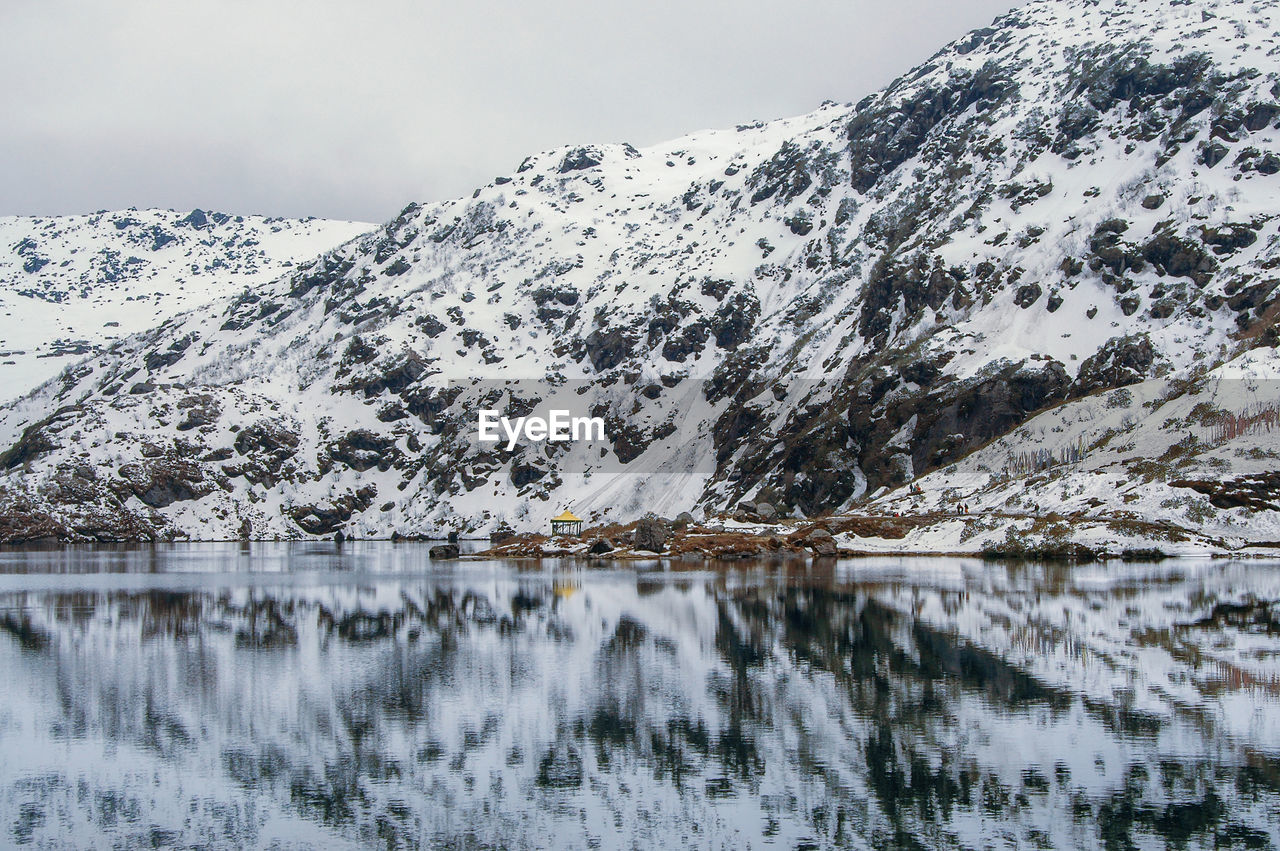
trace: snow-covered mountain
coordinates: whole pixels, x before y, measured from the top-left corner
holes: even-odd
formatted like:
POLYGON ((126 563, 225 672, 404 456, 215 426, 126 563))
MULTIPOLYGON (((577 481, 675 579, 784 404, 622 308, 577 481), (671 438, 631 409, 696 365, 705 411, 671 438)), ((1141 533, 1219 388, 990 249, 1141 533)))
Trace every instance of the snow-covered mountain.
POLYGON ((111 342, 153 326, 181 312, 282 276, 299 260, 309 259, 375 227, 366 223, 239 216, 207 211, 128 210, 73 216, 0 217, 0 402, 25 394, 89 353, 99 353, 111 342))
MULTIPOLYGON (((1147 379, 1167 385, 1142 416, 1203 386, 1213 370, 1247 356, 1251 376, 1276 371, 1275 266, 1280 263, 1280 59, 1276 55, 1280 2, 1140 0, 1037 0, 954 43, 874 96, 793 119, 708 131, 642 150, 623 144, 563 148, 534 155, 463 200, 411 206, 383 227, 275 280, 122 341, 0 413, 6 536, 199 537, 407 534, 538 524, 567 505, 588 518, 723 507, 757 496, 804 514, 840 509, 958 462, 1047 409, 1147 379), (503 447, 475 442, 475 416, 481 406, 517 413, 566 406, 606 418, 607 442, 503 447)), ((1127 474, 1204 503, 1198 512, 1271 511, 1269 502, 1245 507, 1167 482, 1222 480, 1226 472, 1188 449, 1173 469, 1127 469, 1127 474)))

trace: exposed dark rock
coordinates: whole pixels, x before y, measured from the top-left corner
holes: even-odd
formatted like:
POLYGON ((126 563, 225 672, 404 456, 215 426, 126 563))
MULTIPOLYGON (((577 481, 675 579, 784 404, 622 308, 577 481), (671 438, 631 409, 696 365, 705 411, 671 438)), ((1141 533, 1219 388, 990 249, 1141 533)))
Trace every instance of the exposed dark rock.
MULTIPOLYGON (((891 369, 860 368, 829 404, 798 407, 779 430, 766 433, 749 405, 732 406, 716 425, 715 435, 725 459, 734 453, 742 489, 766 484, 780 501, 810 515, 828 509, 857 495, 864 486, 869 490, 927 472, 1008 431, 1042 408, 1065 399, 1071 381, 1062 364, 1052 361, 996 365, 966 381, 940 381, 930 377, 938 365, 914 361, 896 362, 890 352, 878 356, 895 364, 891 369), (906 372, 930 386, 928 392, 892 393, 906 372), (892 443, 895 436, 913 416, 918 421, 908 450, 892 443)), ((739 398, 752 398, 762 388, 747 384, 739 398)))
POLYGON ((414 325, 421 329, 426 336, 430 338, 434 338, 447 329, 447 326, 432 316, 420 316, 414 320, 414 325))
POLYGON ((883 257, 873 266, 865 289, 860 315, 859 329, 865 338, 884 337, 891 331, 890 323, 897 309, 901 307, 907 320, 914 320, 925 307, 935 311, 941 309, 955 292, 958 282, 951 270, 938 265, 930 265, 922 255, 908 264, 898 263, 883 257))
POLYGON ((190 226, 195 229, 203 229, 211 227, 208 217, 204 211, 198 208, 193 210, 187 216, 180 220, 178 224, 190 226))
POLYGON ((592 147, 580 147, 573 149, 566 153, 558 168, 559 173, 563 174, 568 172, 596 167, 603 161, 603 155, 600 150, 592 147))
POLYGON ((544 286, 532 291, 530 295, 536 305, 541 307, 549 303, 556 303, 568 307, 577 304, 580 298, 579 292, 574 288, 567 286, 544 286))
POLYGON ((1200 244, 1166 232, 1157 234, 1143 246, 1143 256, 1147 261, 1152 263, 1158 273, 1170 275, 1174 277, 1189 277, 1202 287, 1218 266, 1212 255, 1200 244))
POLYGON ((833 536, 827 529, 820 527, 815 527, 799 538, 800 542, 817 556, 832 556, 837 553, 838 548, 833 536))
POLYGON ((704 278, 700 286, 700 290, 701 294, 710 296, 718 300, 723 299, 733 285, 732 281, 721 279, 704 278))
POLYGON ((593 542, 587 549, 587 553, 597 555, 611 552, 616 548, 613 542, 607 538, 601 538, 593 542))
MULTIPOLYGON (((427 371, 427 362, 413 350, 405 350, 389 361, 384 362, 381 369, 375 368, 358 371, 350 375, 347 380, 334 387, 335 391, 353 391, 361 393, 365 398, 371 398, 386 392, 398 394, 413 386, 427 371)), ((340 368, 338 375, 342 376, 346 372, 340 368)))
POLYGON ((1019 307, 1024 309, 1030 307, 1038 300, 1042 293, 1041 287, 1037 284, 1032 283, 1019 287, 1015 295, 1014 303, 1019 307))
POLYGON ((1202 143, 1199 152, 1198 161, 1207 167, 1212 168, 1222 161, 1227 155, 1230 149, 1224 144, 1218 141, 1202 143))
POLYGON ((719 307, 711 320, 711 330, 715 337, 717 346, 724 349, 734 350, 747 341, 760 313, 760 303, 752 294, 739 292, 719 307))
POLYGON ((1125 386, 1145 380, 1149 375, 1155 359, 1155 353, 1148 336, 1141 334, 1109 339, 1095 355, 1088 358, 1082 363, 1076 380, 1072 386, 1072 396, 1082 396, 1101 390, 1125 386))
POLYGON ((809 174, 810 156, 793 142, 787 141, 771 159, 757 168, 748 180, 748 185, 756 188, 750 199, 753 204, 776 196, 776 202, 785 204, 805 191, 813 182, 809 174))
POLYGON ((429 555, 431 559, 438 560, 457 559, 460 554, 460 547, 456 544, 443 544, 434 546, 429 549, 429 555))
POLYGON ((1251 133, 1255 133, 1265 129, 1280 115, 1280 105, 1273 103, 1255 103, 1250 105, 1243 122, 1245 128, 1251 133))
POLYGON ((638 521, 634 532, 633 545, 634 549, 660 553, 665 550, 667 541, 670 535, 669 527, 664 519, 653 516, 648 516, 638 521))
POLYGON ((391 468, 400 455, 393 438, 384 437, 366 429, 357 429, 346 434, 341 438, 327 447, 328 456, 334 461, 344 464, 354 470, 362 472, 375 468, 385 472, 391 468))
POLYGON ((624 329, 618 327, 608 329, 597 329, 584 339, 587 355, 594 369, 599 373, 616 367, 632 355, 636 340, 624 329))
POLYGON ((971 106, 976 106, 978 113, 986 112, 1016 92, 1016 85, 1009 79, 1007 71, 990 61, 976 72, 957 70, 942 86, 916 88, 905 98, 899 96, 895 86, 876 98, 860 103, 847 129, 853 187, 860 192, 866 193, 885 175, 915 156, 924 145, 932 130, 950 116, 962 113, 971 106))
POLYGON ((510 474, 510 481, 519 488, 538 481, 547 475, 549 471, 545 465, 532 463, 519 463, 512 466, 510 474))
POLYGON ((1254 310, 1258 310, 1268 303, 1280 282, 1275 279, 1267 279, 1240 289, 1231 295, 1226 304, 1232 310, 1239 313, 1246 313, 1254 310))
POLYGON ((409 415, 406 409, 401 403, 392 401, 380 407, 377 413, 377 418, 380 422, 389 423, 397 422, 406 419, 409 415))
POLYGON ((154 372, 176 364, 183 356, 192 343, 198 338, 196 334, 190 333, 171 342, 167 349, 161 352, 153 352, 147 355, 145 362, 146 367, 149 372, 154 372))
POLYGON ((883 480, 885 484, 892 486, 903 484, 914 478, 914 469, 911 456, 903 452, 897 452, 889 456, 886 463, 883 480))
POLYGON ((377 494, 377 488, 371 484, 363 487, 353 493, 349 492, 336 499, 313 505, 297 505, 288 510, 288 514, 301 530, 313 535, 330 535, 335 533, 356 513, 367 510, 372 504, 377 494))
POLYGON ((1225 224, 1217 227, 1206 227, 1202 229, 1202 238, 1205 243, 1213 246, 1213 252, 1219 256, 1229 254, 1252 245, 1257 241, 1257 235, 1254 229, 1248 225, 1238 224, 1225 224))
POLYGON ((697 355, 702 352, 709 336, 709 331, 706 322, 701 319, 679 328, 677 333, 669 335, 663 347, 662 352, 664 358, 669 361, 683 364, 689 357, 697 355))
POLYGON ((802 214, 786 218, 784 222, 792 233, 801 236, 807 235, 812 231, 814 226, 812 220, 806 215, 802 214))
POLYGON ((415 386, 402 395, 406 410, 426 424, 433 433, 440 433, 445 425, 445 414, 461 392, 461 388, 455 387, 438 388, 427 386, 415 386))
POLYGON ((44 454, 61 448, 53 438, 65 423, 79 411, 76 407, 61 408, 52 415, 25 428, 19 440, 0 456, 0 469, 12 469, 27 464, 44 454))
POLYGON ((113 485, 113 489, 122 496, 132 494, 148 506, 155 508, 164 508, 176 502, 200 499, 213 491, 217 486, 207 479, 199 463, 173 458, 166 458, 122 465, 118 471, 121 481, 113 485))
POLYGON ((208 393, 203 393, 187 396, 178 401, 177 408, 185 412, 185 416, 177 425, 177 430, 184 431, 199 428, 216 423, 221 413, 221 407, 213 395, 208 393))
POLYGON ((1280 471, 1240 477, 1225 481, 1189 480, 1176 480, 1168 482, 1170 487, 1191 489, 1208 496, 1211 504, 1220 509, 1243 508, 1259 511, 1271 511, 1280 510, 1280 471))

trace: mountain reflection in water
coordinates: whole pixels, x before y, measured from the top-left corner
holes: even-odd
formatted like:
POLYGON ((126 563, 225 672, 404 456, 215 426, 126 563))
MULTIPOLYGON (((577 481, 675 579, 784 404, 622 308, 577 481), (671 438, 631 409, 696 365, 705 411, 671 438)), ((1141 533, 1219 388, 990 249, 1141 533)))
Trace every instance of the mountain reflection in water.
POLYGON ((1276 847, 1280 837, 1280 605, 1280 567, 1223 561, 1077 567, 1001 566, 961 559, 849 561, 832 566, 750 564, 727 573, 606 570, 559 565, 534 569, 483 562, 431 567, 413 545, 366 544, 342 548, 214 547, 48 553, 3 553, 0 568, 0 845, 214 845, 522 847, 1276 847))

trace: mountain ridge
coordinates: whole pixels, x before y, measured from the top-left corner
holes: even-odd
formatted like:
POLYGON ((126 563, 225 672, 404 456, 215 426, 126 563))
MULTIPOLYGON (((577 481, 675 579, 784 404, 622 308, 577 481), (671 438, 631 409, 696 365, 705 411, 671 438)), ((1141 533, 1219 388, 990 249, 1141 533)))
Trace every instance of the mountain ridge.
POLYGON ((140 331, 181 312, 284 274, 294 264, 374 227, 370 224, 230 214, 201 210, 130 209, 77 215, 0 217, 0 282, 0 386, 10 398, 30 391, 78 357, 104 350, 111 341, 140 331))

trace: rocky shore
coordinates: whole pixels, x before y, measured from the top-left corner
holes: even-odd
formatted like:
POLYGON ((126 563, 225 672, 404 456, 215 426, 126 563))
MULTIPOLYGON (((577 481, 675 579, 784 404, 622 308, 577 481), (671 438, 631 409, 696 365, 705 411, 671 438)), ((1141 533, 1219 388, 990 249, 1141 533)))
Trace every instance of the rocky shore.
POLYGON ((606 524, 585 529, 580 535, 566 536, 508 532, 495 539, 492 546, 470 558, 578 557, 617 560, 649 559, 659 556, 729 561, 789 554, 816 557, 852 557, 870 555, 975 555, 993 559, 1148 560, 1184 555, 1269 554, 1278 547, 1208 536, 1176 525, 1117 516, 1037 514, 931 512, 907 515, 843 514, 814 519, 778 518, 770 507, 762 513, 754 509, 696 519, 687 512, 671 520, 651 515, 627 524, 606 524))
POLYGON ((768 523, 712 517, 699 523, 686 512, 673 520, 650 515, 628 524, 610 524, 585 529, 580 535, 555 537, 534 533, 513 534, 472 558, 536 558, 546 556, 572 556, 618 560, 648 559, 656 556, 679 557, 695 556, 724 560, 738 560, 777 554, 808 554, 816 556, 835 556, 840 554, 834 536, 821 524, 790 520, 768 523))

